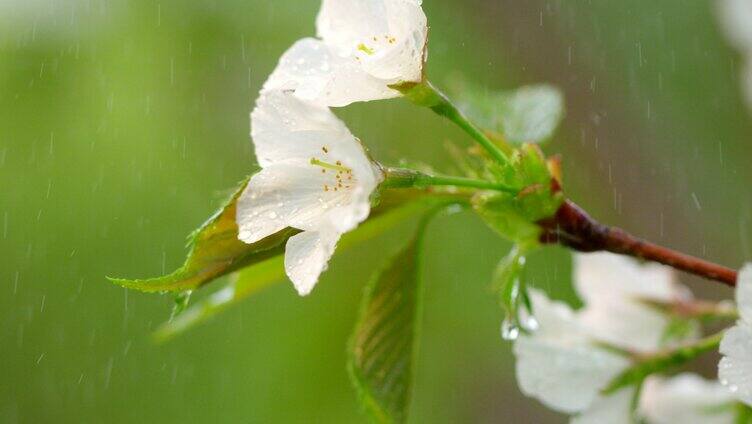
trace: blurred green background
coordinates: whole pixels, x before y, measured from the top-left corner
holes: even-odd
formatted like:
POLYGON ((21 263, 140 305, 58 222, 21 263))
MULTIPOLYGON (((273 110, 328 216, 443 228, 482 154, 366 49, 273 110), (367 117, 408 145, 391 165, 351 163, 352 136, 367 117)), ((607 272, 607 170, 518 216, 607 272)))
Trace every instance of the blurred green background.
MULTIPOLYGON (((248 173, 254 162, 249 136, 249 113, 260 87, 281 54, 296 39, 313 34, 316 0, 1 0, 0 5, 0 315, 0 422, 364 422, 345 371, 345 348, 364 281, 409 232, 409 224, 336 257, 312 295, 300 299, 287 281, 271 288, 173 342, 155 346, 148 337, 152 328, 169 317, 172 297, 128 292, 105 281, 104 275, 147 277, 174 269, 185 258, 184 237, 213 211, 228 189, 248 173)), ((655 240, 735 267, 750 256, 752 126, 739 89, 740 59, 721 35, 713 2, 696 0, 649 1, 425 0, 424 8, 431 24, 428 75, 445 88, 460 77, 494 90, 528 83, 551 82, 565 90, 568 117, 546 153, 563 153, 566 188, 571 197, 598 217, 655 240)), ((411 421, 417 423, 565 422, 565 418, 520 395, 515 385, 510 346, 498 336, 502 314, 487 286, 494 264, 509 248, 473 216, 466 213, 439 218, 430 227, 424 324, 411 421)), ((448 123, 399 99, 353 106, 337 112, 383 163, 420 159, 448 171, 452 166, 442 146, 445 141, 470 142, 448 123)), ((571 301, 569 253, 552 247, 531 258, 530 282, 571 301)), ((730 297, 730 291, 684 278, 708 296, 730 297)))

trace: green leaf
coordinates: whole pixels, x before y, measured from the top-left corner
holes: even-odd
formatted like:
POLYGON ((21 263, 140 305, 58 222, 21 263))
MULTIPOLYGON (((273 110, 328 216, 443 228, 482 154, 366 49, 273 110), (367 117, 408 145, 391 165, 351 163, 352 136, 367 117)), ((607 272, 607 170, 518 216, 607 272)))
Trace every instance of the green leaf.
POLYGON ((735 423, 740 424, 745 424, 752 423, 752 408, 751 408, 745 404, 740 402, 735 402, 733 406, 735 410, 735 423))
POLYGON ((275 257, 248 267, 233 275, 233 280, 223 288, 213 293, 177 315, 173 315, 169 321, 161 325, 153 334, 154 339, 159 342, 164 342, 178 335, 244 299, 279 281, 284 277, 283 256, 279 255, 275 257))
POLYGON ((554 182, 554 178, 547 167, 546 160, 538 146, 526 144, 515 150, 509 164, 499 165, 491 163, 487 167, 488 178, 519 190, 519 194, 485 192, 477 194, 472 200, 473 207, 488 225, 504 237, 527 250, 537 245, 541 229, 537 222, 554 215, 564 200, 563 195, 554 182))
POLYGON ((416 354, 421 292, 420 269, 422 238, 424 227, 423 222, 415 235, 403 249, 391 260, 386 268, 375 275, 366 288, 358 322, 350 341, 348 370, 365 408, 377 423, 405 423, 409 406, 413 374, 413 365, 416 354))
POLYGON ((528 213, 524 201, 517 196, 504 193, 484 193, 473 198, 473 207, 485 222, 493 229, 503 237, 518 244, 528 251, 538 245, 541 229, 536 223, 539 219, 551 216, 556 212, 555 208, 547 215, 537 218, 538 214, 528 213))
POLYGON ((670 318, 661 336, 661 344, 666 345, 680 341, 687 340, 700 333, 700 328, 698 320, 675 316, 670 318))
POLYGON ((242 268, 278 255, 283 251, 285 242, 299 230, 288 228, 252 244, 247 244, 237 239, 238 229, 235 218, 237 200, 251 178, 247 178, 217 212, 189 236, 190 251, 183 265, 171 274, 155 278, 136 280, 109 278, 112 282, 127 288, 148 292, 180 291, 194 289, 216 278, 242 268))
POLYGON ((512 91, 483 91, 468 84, 462 84, 461 89, 457 90, 461 109, 482 128, 494 132, 504 140, 513 143, 537 143, 550 139, 564 116, 564 103, 563 96, 557 88, 546 84, 525 86, 512 91))
MULTIPOLYGON (((153 336, 159 341, 164 341, 180 334, 271 285, 284 280, 283 254, 279 255, 236 272, 231 282, 222 289, 199 301, 179 315, 159 327, 153 336)), ((338 253, 376 236, 413 217, 421 215, 434 208, 457 201, 450 196, 437 198, 433 197, 414 198, 418 194, 405 190, 386 192, 379 205, 372 210, 371 217, 357 228, 343 236, 337 247, 338 253)))

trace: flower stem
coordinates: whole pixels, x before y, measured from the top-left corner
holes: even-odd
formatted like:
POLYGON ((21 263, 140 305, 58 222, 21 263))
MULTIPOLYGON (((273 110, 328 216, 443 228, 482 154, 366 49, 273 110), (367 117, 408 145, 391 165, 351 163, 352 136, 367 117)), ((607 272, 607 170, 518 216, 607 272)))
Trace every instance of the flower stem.
POLYGON ((647 377, 652 374, 665 371, 672 368, 682 365, 689 361, 694 359, 703 354, 717 349, 719 346, 724 333, 720 332, 701 339, 691 344, 681 346, 649 355, 638 356, 637 363, 623 372, 611 381, 609 385, 602 391, 606 394, 610 394, 615 392, 624 387, 641 382, 647 377))
POLYGON ((684 319, 698 319, 702 321, 727 320, 736 320, 740 317, 732 302, 726 301, 716 302, 712 301, 689 299, 685 299, 669 301, 660 301, 649 299, 641 299, 640 302, 659 311, 684 319))
POLYGON ((509 159, 505 152, 485 135, 482 130, 468 119, 445 94, 426 80, 419 84, 400 85, 392 87, 401 91, 409 100, 418 105, 428 107, 436 113, 447 118, 456 124, 477 142, 496 160, 500 163, 509 163, 509 159))
POLYGON ((488 181, 461 177, 429 175, 415 170, 403 168, 384 168, 385 179, 381 186, 385 188, 425 188, 435 186, 449 186, 473 188, 485 190, 493 190, 515 194, 519 191, 501 184, 488 181))

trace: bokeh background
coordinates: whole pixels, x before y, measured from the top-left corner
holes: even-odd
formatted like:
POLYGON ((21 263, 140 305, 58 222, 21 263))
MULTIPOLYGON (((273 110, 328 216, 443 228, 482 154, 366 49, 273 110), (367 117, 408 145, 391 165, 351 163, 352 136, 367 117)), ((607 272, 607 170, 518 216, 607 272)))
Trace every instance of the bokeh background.
MULTIPOLYGON (((171 343, 156 345, 148 338, 152 328, 169 317, 172 297, 127 292, 106 282, 104 275, 146 277, 172 270, 185 258, 184 239, 255 164, 249 137, 249 113, 260 87, 281 54, 296 39, 313 34, 317 0, 0 0, 0 422, 327 422, 364 422, 345 371, 345 347, 364 282, 410 231, 410 223, 336 257, 315 291, 308 298, 297 297, 289 283, 277 284, 171 343)), ((428 74, 436 84, 447 87, 462 78, 492 89, 506 89, 529 83, 551 82, 566 94, 567 118, 546 152, 563 154, 566 191, 599 218, 655 240, 735 267, 750 257, 752 126, 739 89, 740 57, 725 43, 713 1, 426 0, 423 4, 431 26, 428 74)), ((515 384, 510 346, 498 336, 502 314, 487 286, 493 267, 509 247, 468 212, 440 218, 430 226, 424 324, 411 421, 417 423, 557 423, 566 419, 521 396, 515 384)), ((447 139, 464 145, 469 140, 447 122, 400 99, 356 105, 337 112, 381 161, 392 164, 403 158, 428 162, 440 169, 451 169, 450 158, 441 147, 447 139)), ((572 300, 570 255, 551 247, 531 258, 530 282, 561 299, 572 300)), ((731 291, 682 277, 706 296, 731 297, 731 291)))

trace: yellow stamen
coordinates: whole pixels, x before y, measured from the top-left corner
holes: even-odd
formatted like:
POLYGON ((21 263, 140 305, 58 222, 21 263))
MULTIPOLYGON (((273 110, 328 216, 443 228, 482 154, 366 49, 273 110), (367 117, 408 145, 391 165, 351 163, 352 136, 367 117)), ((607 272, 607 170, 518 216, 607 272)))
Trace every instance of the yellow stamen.
POLYGON ((318 166, 325 169, 329 169, 337 171, 351 173, 351 169, 342 165, 340 160, 335 164, 331 164, 320 160, 315 158, 311 158, 310 163, 313 165, 318 166))
POLYGON ((364 44, 363 43, 359 43, 361 44, 358 44, 357 49, 369 55, 373 55, 375 52, 375 51, 364 44))

